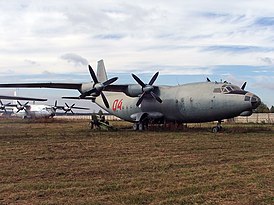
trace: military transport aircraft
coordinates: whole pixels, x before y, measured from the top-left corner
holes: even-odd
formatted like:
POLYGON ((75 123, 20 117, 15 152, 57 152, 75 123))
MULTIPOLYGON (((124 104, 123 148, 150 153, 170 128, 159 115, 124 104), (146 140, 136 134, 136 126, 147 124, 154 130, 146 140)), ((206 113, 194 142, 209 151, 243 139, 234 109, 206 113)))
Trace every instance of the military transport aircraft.
POLYGON ((134 123, 133 128, 136 130, 145 130, 149 122, 163 123, 165 122, 186 123, 203 122, 218 121, 217 126, 213 128, 213 132, 218 132, 221 128, 221 121, 225 119, 232 118, 238 116, 248 116, 252 114, 252 110, 257 108, 261 102, 260 98, 254 94, 245 90, 246 82, 240 87, 226 82, 211 82, 208 78, 206 82, 202 82, 171 86, 153 85, 160 72, 154 74, 149 83, 145 83, 133 73, 132 76, 138 84, 113 84, 118 78, 107 79, 107 76, 103 60, 98 61, 97 77, 90 65, 89 68, 90 74, 93 81, 86 83, 35 83, 13 84, 0 84, 0 87, 57 88, 66 89, 75 89, 79 91, 81 95, 74 97, 63 97, 69 99, 87 99, 91 100, 108 112, 120 118, 134 123))
MULTIPOLYGON (((0 95, 0 99, 17 100, 22 100, 37 101, 47 101, 47 99, 35 98, 26 97, 22 97, 16 96, 16 94, 15 92, 15 96, 12 96, 0 95)), ((6 114, 6 111, 7 113, 6 107, 12 106, 12 103, 2 104, 4 103, 0 100, 0 110, 4 110, 6 114)))
POLYGON ((65 115, 66 114, 70 111, 73 115, 74 114, 73 109, 76 109, 89 110, 89 108, 77 107, 73 103, 70 107, 66 102, 65 106, 61 106, 57 105, 57 101, 55 101, 55 105, 54 106, 46 105, 37 105, 35 104, 31 105, 27 102, 23 104, 19 101, 17 101, 17 104, 10 104, 12 103, 3 104, 1 100, 0 101, 0 109, 5 111, 6 114, 7 112, 6 107, 11 107, 12 108, 12 112, 14 116, 19 117, 25 119, 33 119, 48 118, 52 118, 56 115, 56 111, 59 109, 65 111, 65 115))

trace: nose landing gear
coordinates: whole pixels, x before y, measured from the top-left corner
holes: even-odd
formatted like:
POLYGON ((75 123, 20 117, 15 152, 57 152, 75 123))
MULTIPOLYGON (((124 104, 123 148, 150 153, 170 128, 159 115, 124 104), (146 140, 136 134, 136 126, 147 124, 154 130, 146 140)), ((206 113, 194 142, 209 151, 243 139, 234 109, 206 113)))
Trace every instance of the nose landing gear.
POLYGON ((212 128, 212 132, 215 133, 219 132, 220 131, 223 129, 221 125, 221 122, 223 121, 218 121, 217 125, 216 126, 212 128))

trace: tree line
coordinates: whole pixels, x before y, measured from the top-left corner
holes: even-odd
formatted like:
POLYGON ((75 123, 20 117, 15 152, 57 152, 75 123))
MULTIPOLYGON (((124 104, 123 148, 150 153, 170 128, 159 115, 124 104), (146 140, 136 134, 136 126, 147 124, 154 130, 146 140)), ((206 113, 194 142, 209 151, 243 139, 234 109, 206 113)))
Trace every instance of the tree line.
POLYGON ((274 106, 273 105, 269 108, 267 105, 262 102, 261 103, 257 108, 256 108, 254 112, 257 113, 274 113, 274 106))

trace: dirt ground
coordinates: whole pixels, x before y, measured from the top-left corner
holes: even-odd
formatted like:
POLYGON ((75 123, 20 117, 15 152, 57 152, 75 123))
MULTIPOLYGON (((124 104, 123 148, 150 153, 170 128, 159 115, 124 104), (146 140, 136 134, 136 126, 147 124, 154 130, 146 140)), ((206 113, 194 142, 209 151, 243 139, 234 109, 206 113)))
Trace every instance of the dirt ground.
MULTIPOLYGON (((274 204, 274 125, 227 125, 224 132, 213 134, 208 127, 194 127, 181 131, 174 131, 158 130, 143 132, 136 132, 125 129, 111 132, 94 130, 89 130, 87 121, 65 121, 59 120, 47 122, 33 122, 18 120, 4 120, 0 119, 0 204, 142 204, 264 204, 274 204)), ((129 125, 115 122, 114 126, 121 127, 129 125)))

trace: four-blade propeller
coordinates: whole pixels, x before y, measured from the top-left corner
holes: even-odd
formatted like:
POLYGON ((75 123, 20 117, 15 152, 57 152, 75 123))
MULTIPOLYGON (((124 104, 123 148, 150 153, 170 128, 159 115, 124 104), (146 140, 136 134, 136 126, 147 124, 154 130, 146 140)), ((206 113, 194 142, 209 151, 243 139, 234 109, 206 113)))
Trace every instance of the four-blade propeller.
POLYGON ((141 85, 143 93, 140 96, 136 104, 136 106, 139 106, 142 102, 146 94, 147 94, 151 95, 154 99, 160 103, 162 103, 162 100, 152 91, 154 91, 154 87, 153 84, 156 80, 159 74, 159 72, 155 73, 148 84, 146 84, 135 75, 133 73, 132 76, 136 81, 139 85, 141 85))
POLYGON ((96 97, 100 95, 102 95, 101 96, 106 107, 109 108, 109 104, 106 97, 102 91, 103 91, 105 87, 111 84, 117 80, 118 78, 119 77, 115 77, 105 81, 106 82, 99 82, 96 75, 93 70, 91 66, 89 64, 89 71, 93 81, 94 82, 93 87, 93 88, 88 91, 85 92, 80 95, 79 98, 84 98, 90 95, 96 97))
POLYGON ((64 104, 66 105, 61 108, 65 111, 65 114, 67 114, 67 112, 71 112, 73 115, 74 113, 72 109, 76 109, 89 110, 89 108, 79 107, 75 106, 75 103, 70 106, 66 103, 64 104))
POLYGON ((0 110, 4 110, 5 114, 7 112, 6 107, 7 106, 8 106, 12 103, 3 104, 1 100, 0 101, 0 110))
POLYGON ((26 109, 29 103, 29 102, 24 103, 26 104, 21 104, 20 101, 17 101, 18 105, 16 106, 17 108, 17 112, 16 113, 20 112, 22 110, 28 111, 26 109))
POLYGON ((54 106, 52 106, 52 109, 56 112, 57 109, 61 109, 66 112, 64 113, 67 114, 69 112, 71 112, 73 115, 74 113, 72 109, 76 109, 89 110, 89 108, 79 107, 75 106, 75 103, 70 106, 66 103, 65 102, 65 106, 59 106, 57 101, 56 99, 54 106))

